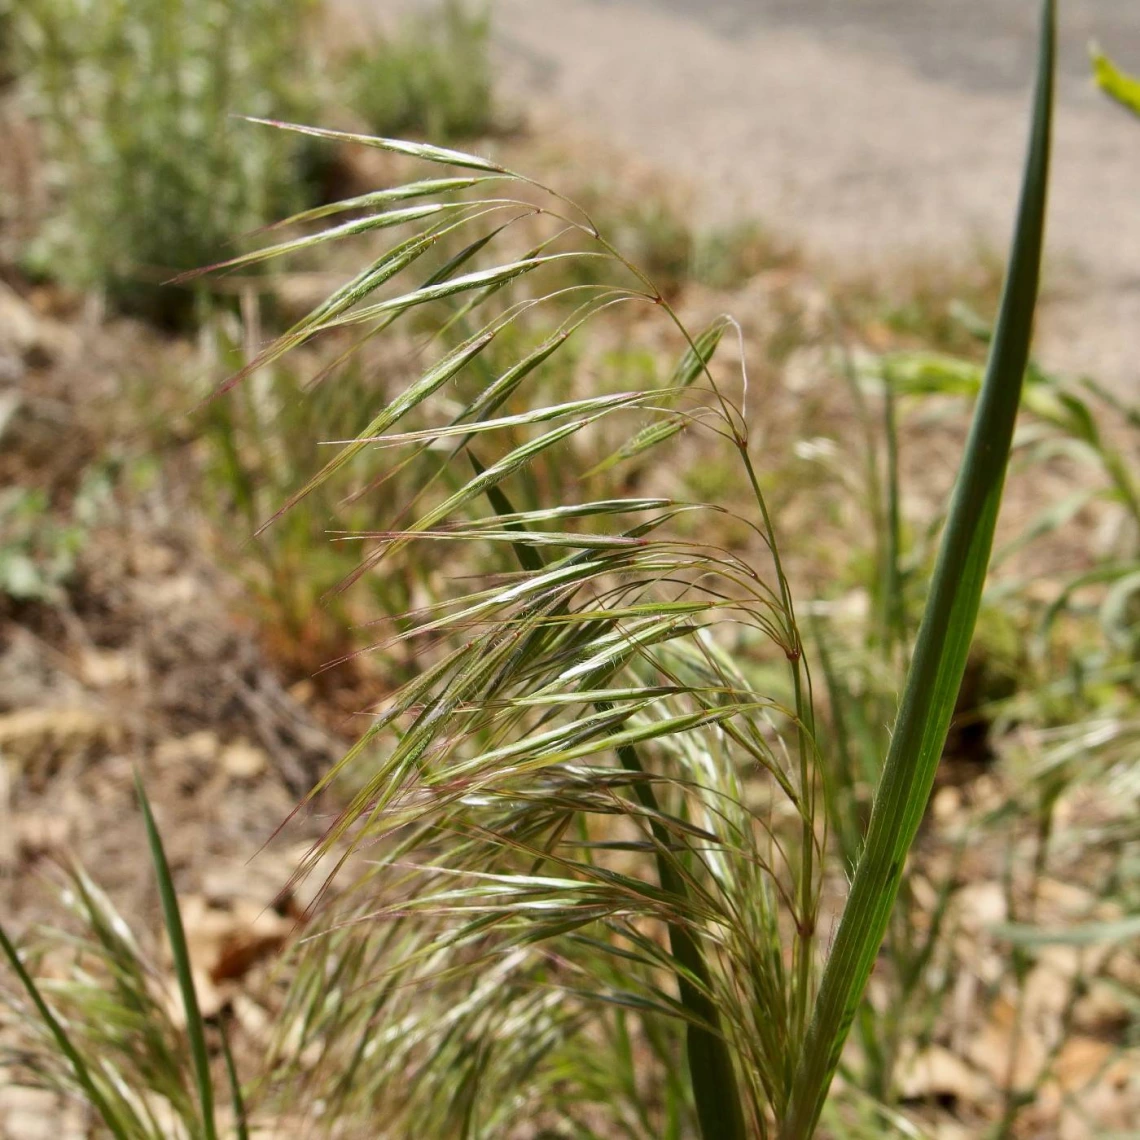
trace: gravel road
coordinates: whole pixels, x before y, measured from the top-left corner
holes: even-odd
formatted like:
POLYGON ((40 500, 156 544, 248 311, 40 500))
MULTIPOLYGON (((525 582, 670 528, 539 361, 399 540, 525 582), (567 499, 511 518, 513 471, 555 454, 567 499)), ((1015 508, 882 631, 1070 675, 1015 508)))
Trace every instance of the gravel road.
MULTIPOLYGON (((1038 0, 744 0, 652 0, 652 8, 697 21, 725 36, 753 35, 771 28, 799 29, 837 47, 906 61, 917 75, 971 92, 993 91, 1017 94, 1033 66, 1034 38, 1040 7, 1038 0)), ((1088 66, 1086 46, 1091 38, 1111 46, 1113 51, 1140 59, 1140 4, 1135 0, 1062 0, 1062 73, 1067 81, 1077 80, 1080 93, 1091 98, 1086 82, 1088 66)))
MULTIPOLYGON (((843 267, 885 266, 918 256, 936 263, 1007 243, 1025 141, 1039 5, 1037 0, 491 0, 507 94, 533 110, 536 122, 568 123, 690 182, 708 218, 749 214, 788 234, 816 258, 843 267)), ((1095 373, 1126 394, 1140 394, 1140 123, 1102 98, 1089 81, 1086 44, 1095 37, 1125 66, 1140 72, 1140 0, 1062 0, 1062 46, 1047 276, 1051 297, 1040 340, 1045 361, 1069 370, 1095 373)), ((436 0, 347 0, 359 9, 427 4, 436 0)))

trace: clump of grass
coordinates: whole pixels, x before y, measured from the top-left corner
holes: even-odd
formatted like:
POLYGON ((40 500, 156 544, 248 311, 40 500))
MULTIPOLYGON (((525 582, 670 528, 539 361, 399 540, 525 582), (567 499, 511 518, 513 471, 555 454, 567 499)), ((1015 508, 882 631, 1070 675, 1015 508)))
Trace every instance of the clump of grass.
POLYGON ((548 1123, 555 1134, 810 1140, 889 923, 949 727, 980 605, 1028 354, 1042 246, 1052 103, 1054 5, 1046 0, 1032 138, 1002 310, 890 740, 833 943, 824 957, 824 875, 848 872, 831 861, 810 660, 749 436, 740 385, 717 382, 708 364, 734 322, 722 316, 694 337, 683 329, 665 293, 567 199, 482 157, 433 146, 296 128, 300 134, 359 143, 467 171, 462 197, 453 181, 391 189, 344 205, 367 215, 230 261, 234 269, 373 229, 396 235, 387 249, 231 378, 224 392, 252 379, 310 338, 349 330, 365 341, 422 312, 438 312, 437 334, 416 338, 415 367, 284 503, 276 518, 356 464, 375 464, 375 489, 408 472, 392 524, 375 533, 357 576, 381 574, 411 555, 447 566, 438 597, 402 617, 381 646, 415 645, 420 669, 384 701, 363 737, 312 794, 340 785, 348 802, 299 874, 330 854, 342 865, 365 843, 374 858, 306 953, 273 1060, 276 1080, 352 1125, 391 1136, 524 1135, 548 1123), (687 344, 663 385, 557 396, 534 379, 581 329, 619 306, 649 315, 687 344), (613 490, 603 477, 648 454, 668 463, 669 444, 687 430, 721 440, 750 496, 737 521, 757 537, 753 560, 710 541, 726 507, 613 490), (600 462, 578 483, 569 464, 591 448, 600 462), (542 485, 532 472, 561 459, 565 478, 542 485), (428 260, 443 239, 458 249, 442 266, 428 260), (460 552, 471 547, 486 552, 475 575, 460 552), (566 264, 594 267, 568 286, 566 264))
MULTIPOLYGON (((1094 563, 1059 578, 1056 597, 1047 605, 1037 604, 1039 624, 1035 640, 1039 651, 1063 615, 1092 614, 1099 622, 1104 645, 1127 651, 1131 643, 1132 606, 1140 589, 1140 470, 1135 459, 1135 441, 1140 428, 1140 412, 1091 378, 1074 379, 1048 371, 1032 360, 1027 373, 1025 404, 1031 424, 1014 455, 1018 468, 1035 471, 1059 458, 1075 464, 1089 476, 1075 492, 1042 508, 997 551, 996 559, 1006 563, 1064 527, 1090 507, 1108 510, 1115 538, 1094 563)), ((971 360, 936 352, 899 352, 886 354, 868 365, 895 394, 909 396, 973 397, 979 390, 983 370, 971 360)), ((991 339, 990 328, 972 319, 965 323, 966 332, 984 345, 991 339)), ((1103 671, 1104 663, 1090 667, 1085 674, 1091 680, 1103 671)))
MULTIPOLYGON (((257 620, 271 655, 289 674, 301 678, 319 675, 323 667, 351 656, 362 636, 355 626, 366 617, 387 616, 409 607, 415 569, 369 580, 371 599, 351 607, 339 588, 359 564, 362 541, 354 536, 383 527, 384 515, 372 498, 360 494, 368 482, 360 477, 360 463, 347 465, 338 479, 317 489, 276 525, 248 541, 288 495, 319 472, 329 451, 323 443, 353 434, 360 408, 384 403, 385 381, 354 358, 339 370, 336 382, 309 387, 306 377, 288 362, 279 362, 226 400, 211 401, 199 414, 205 478, 210 489, 210 509, 221 531, 222 555, 231 561, 253 598, 257 620)), ((231 370, 242 364, 241 341, 228 314, 210 322, 219 363, 231 370)), ((386 671, 394 676, 407 667, 407 660, 389 657, 386 671)))
POLYGON ((887 283, 866 277, 845 282, 836 290, 836 307, 840 318, 878 349, 916 347, 970 355, 979 360, 985 349, 973 331, 977 324, 992 321, 999 300, 1002 281, 1002 261, 995 252, 978 247, 967 261, 948 269, 945 264, 917 261, 897 269, 887 283))
POLYGON ((222 1031, 221 1040, 229 1080, 213 1074, 207 1046, 207 1026, 200 1010, 185 933, 165 852, 140 780, 136 781, 178 986, 177 1006, 164 971, 142 950, 128 923, 82 869, 70 868, 62 898, 81 930, 77 937, 58 931, 47 931, 34 948, 20 950, 0 924, 0 952, 20 984, 16 993, 1 995, 34 1034, 15 1059, 18 1074, 28 1081, 86 1101, 115 1140, 153 1140, 159 1135, 218 1140, 216 1102, 229 1094, 236 1140, 248 1137, 245 1102, 222 1031), (34 976, 45 953, 68 963, 59 982, 37 980, 34 976))
MULTIPOLYGON (((740 408, 706 370, 727 323, 718 321, 696 338, 665 389, 602 394, 556 404, 522 399, 528 376, 583 324, 614 305, 649 306, 673 319, 665 293, 555 194, 542 206, 509 196, 513 173, 476 156, 375 139, 370 144, 468 168, 497 187, 495 196, 446 201, 359 279, 338 292, 250 366, 268 365, 297 341, 346 322, 372 331, 432 303, 458 301, 470 331, 426 362, 422 373, 333 458, 303 494, 374 445, 415 457, 438 449, 441 460, 365 569, 372 570, 424 545, 445 551, 456 542, 498 545, 515 570, 468 585, 460 579, 406 636, 440 638, 422 673, 395 694, 344 766, 375 765, 322 847, 387 837, 398 844, 388 866, 363 883, 365 911, 399 925, 401 943, 385 956, 394 986, 433 989, 428 1023, 415 1023, 427 1050, 412 1089, 400 1088, 400 1065, 376 1092, 408 1121, 459 1096, 452 1066, 429 1063, 459 1029, 436 1030, 468 971, 506 960, 566 996, 593 995, 645 1013, 644 1034, 673 1008, 681 1018, 696 1119, 704 1137, 811 1136, 888 922, 948 729, 980 600, 1027 354, 1040 254, 1051 101, 1052 13, 1048 13, 1031 157, 1001 321, 953 504, 848 902, 817 990, 823 823, 817 813, 818 749, 805 649, 740 408), (771 561, 763 567, 681 537, 671 523, 681 513, 712 509, 665 499, 554 499, 520 510, 512 501, 531 466, 632 412, 649 423, 632 430, 618 460, 662 448, 682 430, 711 429, 726 440, 754 497, 753 520, 771 561), (472 384, 469 369, 503 332, 536 307, 551 313, 557 330, 528 355, 472 384), (726 624, 782 665, 786 700, 762 695, 716 638, 726 624), (376 300, 361 295, 407 269, 447 231, 467 231, 465 252, 439 271, 376 300), (537 210, 549 223, 549 237, 480 269, 465 264, 537 210), (576 286, 544 291, 543 274, 576 259, 600 266, 576 286), (745 808, 740 773, 756 772, 771 809, 755 814, 745 808), (623 961, 619 995, 603 982, 598 961, 623 961), (456 395, 434 419, 428 402, 445 386, 456 395), (530 287, 517 304, 501 298, 523 277, 530 287), (674 975, 675 991, 648 982, 659 970, 674 975), (431 484, 447 473, 450 485, 437 496, 431 484)), ((493 1022, 521 1020, 528 987, 503 984, 490 995, 493 1022)), ((461 1031, 475 1058, 491 1058, 500 1044, 478 1020, 461 1031)), ((461 1099, 465 1112, 491 1111, 473 1077, 461 1099)), ((393 1003, 373 1032, 409 1024, 393 1003)), ((377 214, 374 225, 412 219, 377 214)))
POLYGON ((352 53, 348 58, 348 101, 373 133, 383 136, 429 137, 444 142, 492 134, 500 122, 495 103, 490 50, 490 17, 488 11, 472 9, 464 0, 446 0, 437 11, 409 18, 398 33, 379 36, 375 42, 352 53))
POLYGON ((101 289, 117 306, 144 313, 166 323, 184 323, 193 307, 186 291, 158 288, 172 274, 220 259, 233 237, 305 204, 299 180, 303 150, 296 141, 252 128, 234 116, 291 117, 306 110, 295 79, 306 68, 304 28, 311 17, 312 0, 257 0, 236 5, 223 0, 123 0, 87 4, 77 0, 27 0, 14 15, 26 98, 42 132, 54 202, 25 258, 27 269, 80 287, 101 289))
POLYGON ((746 219, 710 228, 697 234, 691 258, 691 274, 693 279, 703 285, 717 289, 733 289, 767 270, 793 268, 797 261, 797 251, 791 243, 781 238, 757 221, 746 219))

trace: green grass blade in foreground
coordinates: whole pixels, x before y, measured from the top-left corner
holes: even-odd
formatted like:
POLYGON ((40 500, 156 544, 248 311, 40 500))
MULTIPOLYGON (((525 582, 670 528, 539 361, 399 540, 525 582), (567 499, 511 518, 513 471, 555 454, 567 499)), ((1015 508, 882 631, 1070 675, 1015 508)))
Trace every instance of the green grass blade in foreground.
POLYGON ((248 1116, 240 1082, 226 1032, 223 1027, 221 1034, 221 1044, 231 1096, 236 1140, 249 1140, 248 1116))
POLYGON ((189 953, 174 885, 159 833, 140 777, 136 772, 136 789, 143 815, 160 895, 164 919, 185 1012, 188 1036, 202 1118, 204 1140, 217 1140, 213 1092, 203 1018, 198 1003, 191 968, 189 953))
POLYGON ((796 1072, 781 1133, 782 1140, 808 1140, 815 1128, 848 1032, 858 1007, 890 918, 908 852, 925 810, 965 667, 987 569, 1028 355, 1038 288, 1046 206, 1051 130, 1055 44, 1055 4, 1044 0, 1033 125, 1009 269, 988 366, 952 502, 925 611, 863 850, 823 978, 809 1035, 796 1072))
POLYGON ((0 950, 7 959, 61 1052, 71 1066, 75 1079, 106 1126, 118 1140, 127 1140, 128 1133, 95 1082, 86 1063, 65 1030, 62 1024, 49 1007, 34 980, 28 972, 4 929, 0 925, 0 950))

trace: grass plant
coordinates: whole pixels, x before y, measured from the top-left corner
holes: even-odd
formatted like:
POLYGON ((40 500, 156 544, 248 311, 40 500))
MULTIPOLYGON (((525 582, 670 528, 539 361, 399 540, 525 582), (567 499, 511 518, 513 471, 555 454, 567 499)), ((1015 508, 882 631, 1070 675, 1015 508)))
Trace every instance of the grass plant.
MULTIPOLYGON (((218 1140, 214 1081, 207 1044, 207 1027, 199 1007, 185 934, 165 851, 141 781, 136 783, 178 986, 178 1006, 171 1001, 164 970, 144 953, 124 918, 92 880, 78 867, 69 868, 63 899, 83 932, 77 939, 60 932, 47 932, 32 955, 18 949, 0 925, 0 952, 18 980, 22 993, 9 999, 27 1026, 38 1022, 47 1051, 29 1050, 15 1057, 34 1081, 67 1095, 78 1095, 92 1107, 106 1131, 118 1140, 218 1140), (26 962, 42 955, 70 960, 71 968, 62 981, 36 980, 26 962)), ((244 1117, 244 1096, 235 1080, 230 1088, 237 1123, 244 1117)))
POLYGON ((353 51, 347 59, 349 103, 375 134, 431 138, 441 142, 456 141, 490 134, 500 126, 500 116, 496 107, 490 51, 490 19, 487 10, 471 8, 464 0, 446 0, 437 11, 407 18, 398 33, 378 36, 376 42, 353 51))
POLYGON ((233 238, 307 203, 298 191, 304 154, 294 139, 249 129, 235 114, 274 115, 303 113, 297 78, 305 67, 303 31, 312 12, 309 0, 260 0, 236 5, 220 0, 26 0, 12 15, 25 98, 40 128, 48 158, 53 204, 25 258, 27 269, 77 286, 102 289, 114 304, 172 323, 185 323, 193 299, 182 291, 158 288, 172 274, 219 258, 233 238))
MULTIPOLYGON (((392 235, 385 250, 223 384, 219 399, 269 373, 291 349, 325 337, 371 341, 399 325, 414 334, 416 369, 367 411, 261 527, 265 534, 352 469, 376 495, 399 488, 385 525, 358 534, 367 551, 350 580, 388 575, 412 559, 443 566, 438 596, 379 628, 377 651, 414 650, 418 668, 378 709, 367 732, 311 794, 340 790, 345 806, 297 874, 311 872, 324 857, 364 869, 301 948, 255 1111, 271 1112, 275 1097, 315 1106, 345 1132, 398 1137, 598 1136, 809 1139, 815 1132, 890 920, 947 735, 981 603, 1029 352, 1044 228, 1054 73, 1054 3, 1045 0, 1030 146, 1003 298, 921 622, 912 632, 900 603, 897 479, 885 482, 877 598, 884 659, 905 678, 891 737, 875 737, 860 762, 875 790, 865 825, 829 751, 844 743, 818 719, 813 698, 813 639, 801 624, 750 440, 749 377, 714 380, 714 353, 736 324, 725 316, 691 336, 654 278, 621 252, 584 209, 487 158, 433 145, 276 124, 301 137, 369 146, 461 172, 357 199, 300 217, 297 236, 215 266, 235 271, 368 232, 392 235), (664 384, 601 392, 560 391, 542 380, 570 343, 618 309, 646 314, 683 345, 664 384), (717 544, 725 506, 615 488, 625 463, 667 462, 682 433, 704 433, 725 450, 751 500, 734 521, 754 536, 748 557, 717 544), (822 936, 850 859, 855 871, 831 944, 822 936)), ((211 1137, 212 1091, 160 840, 146 815, 189 1026, 181 1069, 190 1134, 211 1137)), ((5 938, 5 952, 55 1040, 71 1081, 114 1129, 116 1104, 5 938)))

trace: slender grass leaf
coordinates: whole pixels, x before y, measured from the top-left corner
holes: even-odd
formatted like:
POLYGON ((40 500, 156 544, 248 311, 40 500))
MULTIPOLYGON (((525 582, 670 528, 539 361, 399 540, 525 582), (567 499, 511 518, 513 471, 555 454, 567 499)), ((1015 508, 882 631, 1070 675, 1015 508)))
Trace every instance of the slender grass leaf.
POLYGON ((246 1105, 227 1034, 223 1026, 221 1030, 222 1049, 231 1096, 231 1102, 235 1126, 236 1140, 249 1140, 250 1135, 246 1105))
POLYGON ((990 928, 992 934, 999 939, 1019 946, 1030 947, 1063 945, 1078 947, 1086 947, 1115 945, 1140 939, 1140 916, 1133 915, 1119 920, 1087 923, 1055 930, 1021 924, 1001 924, 990 928))
POLYGON ((233 257, 213 265, 190 271, 172 279, 171 284, 178 284, 205 274, 257 264, 263 261, 299 252, 329 242, 379 229, 408 224, 451 211, 476 208, 472 203, 437 203, 393 210, 352 220, 333 227, 233 257))
POLYGON ((1055 63, 1055 3, 1044 0, 1032 131, 1008 273, 986 373, 940 548, 929 596, 861 856, 822 981, 811 1025, 793 1080, 787 1112, 781 1123, 781 1140, 808 1140, 816 1126, 834 1073, 890 919, 908 853, 925 811, 965 668, 987 570, 1030 345, 1038 289, 1046 210, 1055 63))
POLYGON ((107 1127, 118 1140, 128 1140, 128 1134, 119 1118, 94 1080, 86 1063, 59 1020, 52 1011, 35 982, 24 965, 17 950, 8 937, 2 925, 0 925, 0 949, 8 961, 62 1054, 70 1064, 76 1080, 107 1127))
POLYGON ((434 197, 469 188, 481 183, 495 180, 496 176, 469 176, 444 179, 425 180, 371 192, 315 207, 274 223, 264 229, 273 230, 320 220, 338 213, 369 209, 393 202, 422 197, 434 197))
POLYGON ((492 161, 463 152, 422 143, 368 136, 305 126, 298 124, 247 116, 249 121, 335 142, 349 143, 397 153, 435 163, 479 170, 500 174, 511 174, 504 167, 492 161))
POLYGON ((136 772, 135 780, 160 896, 164 920, 183 1004, 205 1140, 217 1140, 213 1090, 205 1032, 205 1025, 198 1002, 189 952, 174 884, 160 836, 140 775, 136 772))

